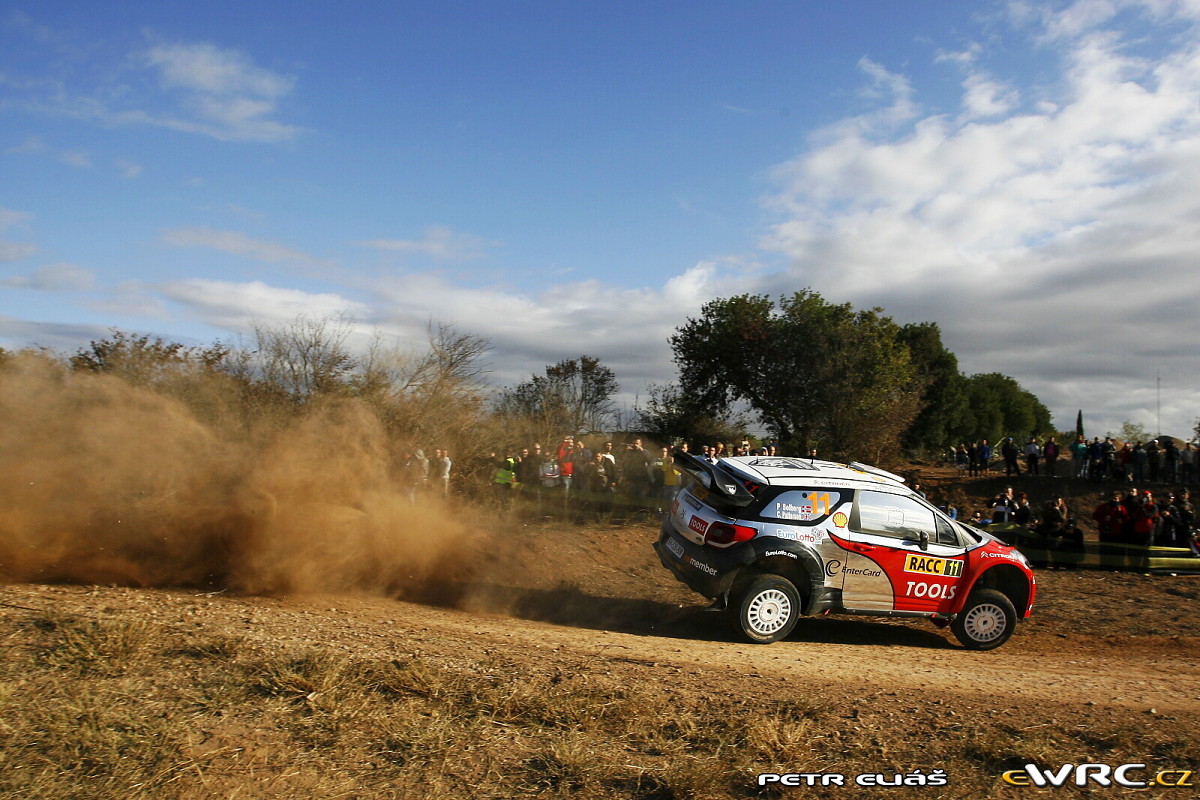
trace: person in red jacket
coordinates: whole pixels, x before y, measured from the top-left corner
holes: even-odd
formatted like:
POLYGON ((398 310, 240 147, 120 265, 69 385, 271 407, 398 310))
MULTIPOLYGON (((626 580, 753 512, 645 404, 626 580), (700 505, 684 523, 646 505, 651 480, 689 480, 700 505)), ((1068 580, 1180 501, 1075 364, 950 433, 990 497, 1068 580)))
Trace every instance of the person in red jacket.
POLYGON ((1159 518, 1159 512, 1150 492, 1143 492, 1140 497, 1140 502, 1135 504, 1131 513, 1131 527, 1132 533, 1131 544, 1147 546, 1152 545, 1159 518))
POLYGON ((1102 503, 1094 510, 1092 517, 1096 520, 1099 542, 1121 542, 1128 514, 1126 507, 1122 504, 1119 492, 1113 492, 1109 500, 1102 503))

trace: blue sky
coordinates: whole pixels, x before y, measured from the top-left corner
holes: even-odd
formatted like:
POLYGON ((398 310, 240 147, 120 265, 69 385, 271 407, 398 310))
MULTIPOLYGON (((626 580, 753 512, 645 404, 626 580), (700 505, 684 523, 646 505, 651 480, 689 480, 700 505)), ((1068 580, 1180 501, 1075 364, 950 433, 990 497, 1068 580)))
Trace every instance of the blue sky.
POLYGON ((511 385, 559 358, 596 354, 617 371, 628 404, 648 384, 674 378, 668 335, 707 300, 747 291, 777 295, 811 286, 832 301, 881 306, 900 322, 935 320, 964 371, 1011 374, 1046 402, 1061 427, 1072 428, 1079 407, 1094 434, 1136 421, 1162 432, 1185 435, 1200 414, 1196 260, 1200 249, 1200 4, 1180 0, 962 3, 929 2, 563 3, 9 3, 0 12, 0 344, 72 350, 116 327, 197 343, 248 335, 253 326, 338 313, 354 319, 359 343, 377 333, 402 345, 419 343, 430 320, 491 338, 492 381, 511 385))

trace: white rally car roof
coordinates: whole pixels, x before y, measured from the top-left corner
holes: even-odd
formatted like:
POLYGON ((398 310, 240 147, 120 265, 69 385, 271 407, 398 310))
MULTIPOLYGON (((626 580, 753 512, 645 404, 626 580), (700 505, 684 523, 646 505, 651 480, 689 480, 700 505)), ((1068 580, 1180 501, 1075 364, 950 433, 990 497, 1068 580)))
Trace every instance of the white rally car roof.
POLYGON ((772 456, 745 456, 720 459, 719 463, 759 481, 772 485, 822 485, 826 486, 841 485, 857 488, 887 486, 893 488, 904 487, 904 478, 878 468, 856 463, 842 464, 826 461, 801 458, 772 456))

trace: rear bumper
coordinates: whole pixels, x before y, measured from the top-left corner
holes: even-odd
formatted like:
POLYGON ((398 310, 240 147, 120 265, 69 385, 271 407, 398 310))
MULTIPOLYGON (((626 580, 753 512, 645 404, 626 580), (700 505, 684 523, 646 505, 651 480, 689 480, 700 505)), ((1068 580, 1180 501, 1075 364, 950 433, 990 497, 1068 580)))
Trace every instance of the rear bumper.
POLYGON ((734 576, 743 563, 739 557, 731 553, 697 545, 676 534, 669 519, 662 526, 659 538, 653 546, 661 562, 678 580, 705 597, 716 598, 726 593, 733 583, 734 576))

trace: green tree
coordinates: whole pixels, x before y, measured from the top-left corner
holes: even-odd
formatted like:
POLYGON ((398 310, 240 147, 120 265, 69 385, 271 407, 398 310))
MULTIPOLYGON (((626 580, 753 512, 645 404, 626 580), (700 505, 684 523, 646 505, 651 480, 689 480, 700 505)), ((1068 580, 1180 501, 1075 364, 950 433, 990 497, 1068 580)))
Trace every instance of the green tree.
POLYGON ((970 440, 986 438, 993 443, 1006 436, 1012 436, 1019 441, 1026 440, 1029 436, 1052 432, 1051 416, 1049 411, 1036 396, 1021 387, 1014 378, 998 373, 975 374, 966 380, 973 421, 970 440))
POLYGON ((739 402, 747 404, 786 450, 797 454, 817 446, 824 455, 862 458, 878 462, 895 453, 900 438, 918 412, 922 385, 898 326, 878 308, 857 311, 849 304, 831 304, 809 289, 781 299, 777 307, 767 296, 747 295, 715 300, 703 306, 700 318, 688 320, 671 338, 683 392, 719 414, 739 402))
POLYGON ((676 385, 650 385, 645 405, 639 404, 635 408, 637 430, 653 441, 668 445, 678 441, 702 443, 741 441, 746 436, 747 422, 744 415, 731 408, 716 412, 695 402, 693 398, 676 385))
POLYGON ((956 356, 942 344, 939 326, 934 321, 904 325, 899 331, 900 339, 908 346, 913 362, 924 385, 921 410, 902 438, 905 449, 910 452, 943 450, 946 446, 969 437, 973 421, 966 378, 960 373, 956 356))
POLYGON ((224 344, 217 343, 205 348, 189 347, 177 342, 167 342, 160 338, 134 334, 113 328, 105 339, 91 341, 88 347, 82 348, 67 359, 71 369, 80 372, 106 373, 116 375, 135 385, 151 384, 190 368, 217 369, 231 352, 224 344))
POLYGON ((1122 422, 1120 429, 1114 432, 1110 431, 1106 435, 1121 442, 1146 442, 1153 438, 1147 431, 1144 425, 1126 420, 1122 422))
POLYGON ((533 375, 529 380, 501 391, 496 403, 496 410, 499 415, 524 422, 532 430, 521 433, 546 441, 563 434, 605 429, 612 421, 616 410, 613 398, 620 388, 614 372, 594 357, 583 355, 576 359, 567 359, 546 367, 543 375, 533 375))

